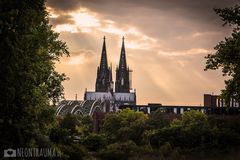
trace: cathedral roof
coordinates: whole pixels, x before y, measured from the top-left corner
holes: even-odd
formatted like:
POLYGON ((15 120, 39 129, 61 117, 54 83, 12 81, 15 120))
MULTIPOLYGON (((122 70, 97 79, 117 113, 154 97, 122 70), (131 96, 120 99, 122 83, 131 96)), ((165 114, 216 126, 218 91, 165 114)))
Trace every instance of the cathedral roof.
POLYGON ((114 92, 113 94, 110 92, 94 92, 88 91, 86 92, 85 93, 85 99, 90 100, 97 100, 102 101, 109 100, 120 101, 132 103, 135 102, 135 92, 125 93, 118 93, 114 92))

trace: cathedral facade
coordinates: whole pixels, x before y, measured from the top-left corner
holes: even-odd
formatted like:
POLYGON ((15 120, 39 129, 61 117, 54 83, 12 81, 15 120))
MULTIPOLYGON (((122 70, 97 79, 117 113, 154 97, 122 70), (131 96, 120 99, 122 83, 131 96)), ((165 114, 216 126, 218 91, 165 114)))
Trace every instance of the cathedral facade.
POLYGON ((95 91, 87 91, 86 89, 84 96, 84 100, 95 100, 105 104, 106 112, 111 112, 118 111, 120 105, 126 104, 131 105, 135 105, 136 103, 136 92, 132 90, 130 85, 131 83, 130 77, 130 73, 131 71, 127 65, 125 46, 124 42, 124 38, 123 36, 122 42, 119 64, 116 69, 116 77, 115 84, 112 78, 112 66, 108 66, 107 53, 105 38, 104 36, 103 43, 101 57, 100 64, 97 68, 97 71, 95 87, 95 91))
POLYGON ((124 42, 124 38, 123 38, 120 56, 119 64, 116 70, 116 76, 115 85, 112 76, 112 67, 108 65, 107 56, 107 51, 106 46, 105 37, 104 37, 102 50, 100 64, 97 68, 97 71, 95 87, 95 91, 85 91, 84 96, 84 100, 63 100, 57 107, 56 111, 56 115, 63 116, 67 114, 88 115, 93 117, 95 126, 99 126, 98 122, 98 118, 102 116, 107 112, 114 112, 118 111, 121 105, 136 105, 136 94, 135 90, 131 90, 131 86, 130 73, 131 71, 127 65, 125 47, 124 42))

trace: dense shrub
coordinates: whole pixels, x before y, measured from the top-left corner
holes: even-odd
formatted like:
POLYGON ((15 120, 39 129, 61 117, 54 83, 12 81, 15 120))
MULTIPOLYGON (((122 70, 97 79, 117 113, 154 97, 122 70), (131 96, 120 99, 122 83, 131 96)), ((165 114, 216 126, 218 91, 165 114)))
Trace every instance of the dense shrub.
POLYGON ((114 149, 109 149, 107 150, 101 151, 98 156, 100 159, 105 160, 127 160, 128 158, 128 156, 122 151, 121 151, 114 149))
POLYGON ((100 149, 105 147, 106 143, 106 140, 102 135, 94 133, 90 133, 87 137, 84 138, 82 144, 90 151, 96 151, 100 150, 100 149))
POLYGON ((124 109, 119 113, 113 113, 107 114, 104 120, 103 126, 103 130, 102 132, 107 135, 109 142, 114 143, 118 141, 124 142, 125 141, 131 140, 135 142, 136 144, 140 144, 142 142, 143 136, 145 129, 145 122, 147 118, 147 117, 144 113, 140 112, 136 112, 132 110, 128 109, 124 109))
POLYGON ((86 158, 87 154, 87 150, 84 147, 84 146, 77 144, 72 144, 70 145, 60 145, 59 147, 61 150, 63 154, 61 159, 79 160, 83 160, 85 156, 86 158))

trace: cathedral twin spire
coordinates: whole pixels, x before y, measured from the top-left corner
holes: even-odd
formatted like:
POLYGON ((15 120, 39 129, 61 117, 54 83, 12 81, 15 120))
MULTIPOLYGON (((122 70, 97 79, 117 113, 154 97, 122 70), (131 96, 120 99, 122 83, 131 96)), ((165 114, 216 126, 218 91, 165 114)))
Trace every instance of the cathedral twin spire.
POLYGON ((101 56, 100 65, 97 70, 97 75, 96 84, 95 88, 96 92, 105 92, 112 91, 113 87, 112 83, 112 71, 111 67, 108 67, 107 54, 106 48, 105 35, 104 38, 102 50, 102 52, 101 56))
POLYGON ((122 44, 120 58, 119 64, 119 68, 124 69, 128 68, 127 67, 126 60, 125 48, 124 41, 124 36, 122 39, 122 44))
POLYGON ((122 43, 120 58, 119 65, 116 70, 116 77, 115 88, 115 92, 128 93, 130 92, 130 88, 129 75, 129 69, 127 67, 126 56, 125 49, 124 38, 123 36, 122 43))
MULTIPOLYGON (((106 92, 110 91, 113 92, 112 70, 112 68, 110 67, 108 67, 107 57, 106 46, 105 37, 104 35, 103 42, 102 52, 101 56, 100 67, 98 67, 97 71, 96 88, 96 92, 106 92)), ((121 51, 120 56, 119 65, 116 70, 116 77, 115 88, 115 92, 125 93, 129 93, 130 92, 129 79, 129 69, 127 68, 126 57, 124 41, 124 37, 123 36, 121 51)))
POLYGON ((100 66, 100 70, 106 70, 104 69, 108 68, 107 55, 106 49, 105 36, 104 36, 103 40, 104 39, 103 43, 102 52, 100 66))

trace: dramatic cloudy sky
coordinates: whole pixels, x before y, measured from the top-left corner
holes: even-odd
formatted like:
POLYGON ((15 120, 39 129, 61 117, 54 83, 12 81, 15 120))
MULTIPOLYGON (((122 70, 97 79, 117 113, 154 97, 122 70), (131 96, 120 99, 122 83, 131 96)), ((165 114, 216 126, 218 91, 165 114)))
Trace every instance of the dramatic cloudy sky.
POLYGON ((60 33, 60 39, 67 43, 71 56, 62 58, 60 62, 56 64, 57 71, 66 73, 70 80, 64 83, 66 99, 74 99, 77 92, 78 99, 82 99, 86 87, 89 90, 94 90, 96 77, 96 69, 99 64, 103 38, 104 34, 106 37, 108 60, 112 64, 114 71, 119 60, 122 36, 125 36, 125 41, 127 56, 127 62, 129 66, 133 71, 132 76, 132 87, 136 89, 137 95, 137 103, 142 104, 158 102, 163 104, 184 105, 203 105, 203 93, 210 93, 219 94, 224 85, 224 79, 219 71, 203 71, 206 60, 203 58, 209 53, 214 53, 213 49, 215 45, 226 37, 230 35, 231 31, 229 27, 222 27, 222 22, 219 17, 215 14, 212 8, 219 8, 232 6, 238 2, 237 0, 48 0, 47 4, 47 8, 50 13, 50 21, 55 31, 60 33))

